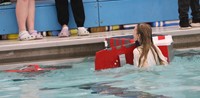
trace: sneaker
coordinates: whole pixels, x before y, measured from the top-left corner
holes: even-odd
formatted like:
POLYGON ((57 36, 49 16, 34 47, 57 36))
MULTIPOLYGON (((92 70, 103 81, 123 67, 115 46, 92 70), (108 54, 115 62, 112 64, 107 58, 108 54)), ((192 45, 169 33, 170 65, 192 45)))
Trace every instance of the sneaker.
POLYGON ((200 23, 191 23, 190 25, 193 27, 200 27, 200 23))
POLYGON ((11 4, 11 1, 9 0, 0 0, 0 5, 7 5, 11 4))
POLYGON ((58 35, 59 38, 68 37, 70 36, 70 31, 69 33, 68 27, 64 27, 64 29, 63 27, 61 31, 58 35))
POLYGON ((191 29, 193 28, 189 25, 190 26, 180 27, 180 30, 184 30, 191 29))
POLYGON ((78 27, 78 36, 88 36, 90 34, 87 30, 86 28, 82 27, 78 27))
POLYGON ((182 19, 184 20, 180 20, 179 25, 181 30, 191 29, 192 28, 190 24, 189 25, 189 20, 187 19, 182 19))

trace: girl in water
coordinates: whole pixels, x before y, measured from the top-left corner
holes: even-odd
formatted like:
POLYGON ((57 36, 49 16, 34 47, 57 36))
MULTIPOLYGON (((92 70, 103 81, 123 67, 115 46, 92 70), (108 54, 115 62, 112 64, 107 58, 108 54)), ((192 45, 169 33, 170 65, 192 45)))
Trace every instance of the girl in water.
POLYGON ((136 44, 136 48, 133 50, 134 58, 134 65, 140 67, 140 68, 145 67, 147 67, 155 65, 166 65, 168 64, 166 56, 165 58, 161 51, 157 46, 153 44, 152 37, 152 29, 150 25, 146 24, 139 24, 135 27, 133 35, 134 36, 134 40, 136 44))

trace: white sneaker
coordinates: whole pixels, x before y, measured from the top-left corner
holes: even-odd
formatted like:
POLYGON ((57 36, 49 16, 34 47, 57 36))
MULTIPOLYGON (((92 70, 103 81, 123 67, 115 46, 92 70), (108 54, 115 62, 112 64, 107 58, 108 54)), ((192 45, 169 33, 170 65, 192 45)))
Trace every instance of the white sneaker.
POLYGON ((200 27, 200 23, 191 23, 190 25, 193 27, 200 27))
POLYGON ((87 30, 86 28, 82 27, 78 27, 78 36, 88 36, 90 34, 87 30))
POLYGON ((193 28, 190 26, 188 27, 180 27, 180 30, 184 30, 191 29, 193 28))

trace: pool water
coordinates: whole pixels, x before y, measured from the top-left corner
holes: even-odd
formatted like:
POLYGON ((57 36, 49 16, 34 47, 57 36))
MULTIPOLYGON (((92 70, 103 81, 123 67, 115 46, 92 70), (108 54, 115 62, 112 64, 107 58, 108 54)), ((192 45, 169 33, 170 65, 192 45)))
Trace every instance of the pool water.
POLYGON ((72 63, 73 66, 62 69, 46 72, 38 73, 10 73, 0 72, 0 98, 199 98, 200 96, 200 51, 187 51, 183 52, 178 52, 168 67, 160 66, 156 66, 146 69, 139 69, 134 67, 130 65, 126 65, 122 67, 113 69, 109 69, 98 72, 94 70, 94 58, 89 58, 81 62, 76 63, 72 63))

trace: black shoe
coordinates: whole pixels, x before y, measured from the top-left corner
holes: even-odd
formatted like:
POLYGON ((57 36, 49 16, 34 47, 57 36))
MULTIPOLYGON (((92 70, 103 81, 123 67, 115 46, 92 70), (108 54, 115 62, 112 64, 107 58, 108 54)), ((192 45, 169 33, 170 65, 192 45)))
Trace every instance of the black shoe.
POLYGON ((192 18, 192 23, 200 23, 200 18, 192 18))
POLYGON ((190 26, 186 27, 180 27, 180 30, 184 30, 191 29, 193 28, 190 26))
POLYGON ((0 5, 7 5, 11 4, 11 1, 9 0, 0 0, 0 5))
POLYGON ((183 30, 191 29, 193 27, 189 24, 180 24, 180 29, 183 30))
POLYGON ((193 17, 192 22, 190 25, 193 27, 200 27, 200 18, 194 18, 193 17))
POLYGON ((188 19, 183 19, 185 20, 180 20, 179 25, 181 27, 186 27, 190 26, 189 21, 188 19))

